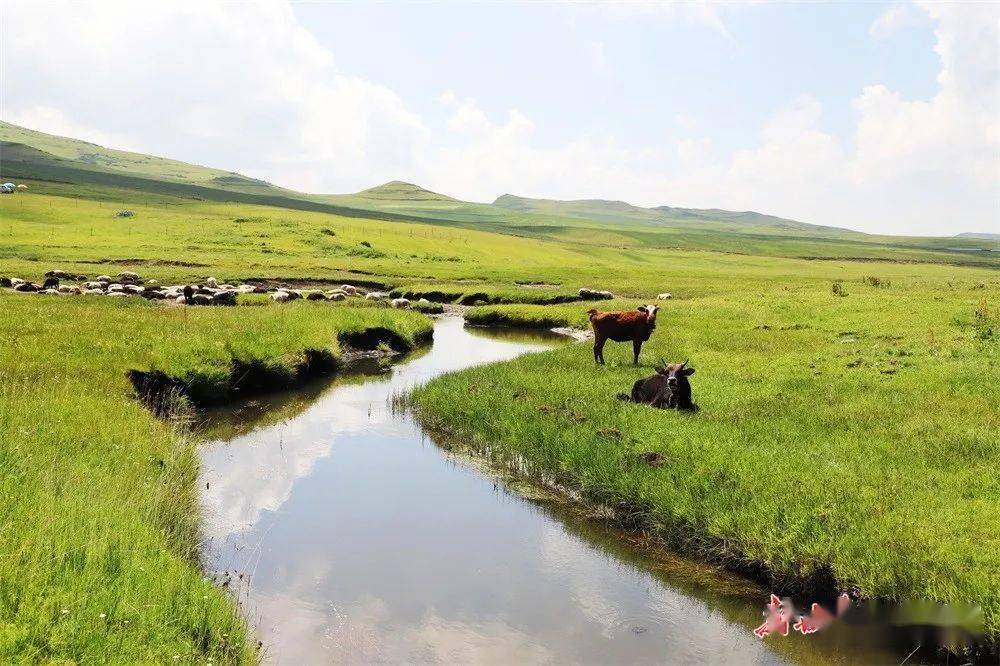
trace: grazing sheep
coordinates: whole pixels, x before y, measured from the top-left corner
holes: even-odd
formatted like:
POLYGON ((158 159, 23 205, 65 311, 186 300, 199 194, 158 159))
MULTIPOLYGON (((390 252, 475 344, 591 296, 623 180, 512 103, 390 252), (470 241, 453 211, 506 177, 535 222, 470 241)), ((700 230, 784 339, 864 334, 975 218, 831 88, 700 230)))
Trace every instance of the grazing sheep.
POLYGON ((109 297, 126 297, 129 295, 122 291, 108 291, 106 295, 109 297))
POLYGON ((80 294, 81 292, 80 288, 76 286, 70 285, 60 285, 57 289, 60 293, 69 294, 80 294))
POLYGON ((192 305, 209 305, 214 301, 212 296, 200 293, 197 293, 192 296, 192 305))
POLYGON ((185 285, 182 290, 183 297, 183 302, 189 305, 193 305, 194 303, 193 297, 195 293, 194 288, 190 285, 185 285))
POLYGON ((86 295, 104 295, 104 290, 97 288, 89 288, 82 292, 86 295))
POLYGON ((310 290, 305 293, 305 299, 310 301, 321 300, 326 300, 326 295, 322 291, 318 290, 310 290))
POLYGON ((38 294, 53 295, 58 295, 59 291, 55 289, 51 288, 47 288, 41 290, 37 292, 38 294))
POLYGON ((230 291, 221 291, 215 294, 212 298, 212 303, 215 305, 236 306, 237 302, 237 296, 235 291, 230 291))
POLYGON ((71 274, 65 271, 56 269, 45 272, 45 277, 55 277, 53 278, 72 280, 76 278, 76 274, 71 274))
POLYGON ((348 295, 357 295, 357 288, 351 285, 347 284, 343 284, 339 289, 348 295))
POLYGON ((12 282, 11 278, 5 277, 0 277, 0 287, 9 288, 13 286, 13 282, 12 282))
POLYGON ((121 271, 117 276, 121 282, 136 283, 141 282, 141 278, 137 273, 129 271, 121 271))
POLYGON ((95 281, 102 282, 107 284, 112 282, 113 281, 111 277, 106 275, 96 276, 95 281))
POLYGON ((211 288, 216 289, 219 285, 217 279, 214 277, 209 277, 206 281, 206 285, 211 288))
POLYGON ((107 284, 99 281, 88 281, 82 286, 88 290, 95 290, 93 289, 102 290, 107 284))
POLYGON ((123 285, 123 291, 135 295, 142 294, 144 291, 144 287, 132 283, 123 285))
POLYGON ((657 296, 658 301, 659 300, 668 300, 672 298, 672 294, 670 293, 662 293, 657 296))
POLYGON ((345 293, 337 291, 331 293, 327 296, 327 300, 332 301, 343 301, 347 299, 347 295, 345 293))
POLYGON ((687 367, 688 361, 678 364, 671 364, 661 361, 661 365, 655 368, 656 373, 650 377, 637 380, 633 385, 630 396, 621 392, 617 397, 622 400, 645 404, 662 409, 668 409, 672 408, 688 410, 698 409, 692 400, 692 392, 688 377, 694 373, 696 369, 687 367))
POLYGON ((604 365, 603 348, 608 339, 620 342, 633 341, 634 364, 638 364, 642 343, 649 339, 656 327, 656 315, 658 307, 654 305, 643 305, 632 311, 600 312, 592 308, 587 312, 594 331, 594 358, 597 363, 604 365))
POLYGON ((245 284, 240 284, 236 289, 237 292, 246 294, 249 293, 255 293, 256 289, 255 285, 245 284))
POLYGON ((53 289, 58 288, 59 284, 59 279, 55 277, 47 277, 44 281, 42 285, 42 290, 53 289))
POLYGON ((29 282, 21 281, 14 286, 14 290, 18 292, 37 292, 39 289, 39 287, 29 282))
POLYGON ((614 295, 610 291, 596 290, 585 288, 581 288, 577 291, 581 300, 605 300, 614 298, 614 295))
POLYGON ((166 292, 161 290, 156 289, 151 287, 146 287, 141 291, 141 296, 149 300, 158 300, 166 298, 166 292))
POLYGON ((289 292, 283 291, 276 291, 271 294, 272 300, 278 303, 285 303, 291 300, 291 296, 289 292))
POLYGON ((388 296, 386 293, 374 291, 375 292, 370 292, 365 295, 365 300, 384 300, 388 298, 388 296))
POLYGON ((409 300, 405 298, 396 298, 391 300, 391 304, 393 308, 409 308, 411 304, 409 300))

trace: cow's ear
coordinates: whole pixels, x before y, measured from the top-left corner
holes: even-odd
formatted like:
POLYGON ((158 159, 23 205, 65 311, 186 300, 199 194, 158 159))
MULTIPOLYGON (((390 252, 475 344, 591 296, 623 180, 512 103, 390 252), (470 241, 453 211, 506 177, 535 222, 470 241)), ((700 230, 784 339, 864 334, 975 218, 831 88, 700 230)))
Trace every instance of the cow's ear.
POLYGON ((637 309, 638 311, 646 313, 647 311, 647 309, 645 305, 639 305, 637 309))
POLYGON ((694 374, 696 369, 692 368, 686 368, 682 371, 685 376, 689 376, 694 374))

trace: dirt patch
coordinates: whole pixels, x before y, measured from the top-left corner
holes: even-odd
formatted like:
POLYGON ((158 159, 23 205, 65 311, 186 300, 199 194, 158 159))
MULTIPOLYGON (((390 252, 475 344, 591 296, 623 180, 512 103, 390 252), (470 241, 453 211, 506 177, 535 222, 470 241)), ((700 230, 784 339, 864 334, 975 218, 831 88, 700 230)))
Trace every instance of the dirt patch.
POLYGON ((109 265, 150 266, 200 267, 207 267, 210 265, 202 263, 173 260, 130 258, 103 258, 98 260, 84 261, 78 261, 77 263, 93 265, 109 265))

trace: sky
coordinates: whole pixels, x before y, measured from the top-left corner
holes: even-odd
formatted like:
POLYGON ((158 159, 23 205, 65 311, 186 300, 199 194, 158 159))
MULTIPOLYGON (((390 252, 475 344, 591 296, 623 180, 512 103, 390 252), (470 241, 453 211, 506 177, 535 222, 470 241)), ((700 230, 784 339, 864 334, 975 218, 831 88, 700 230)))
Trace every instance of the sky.
POLYGON ((470 201, 490 201, 504 193, 550 198, 604 198, 648 206, 665 205, 749 210, 876 233, 943 235, 972 231, 1000 233, 1000 3, 848 2, 813 3, 607 2, 460 3, 456 2, 70 2, 0 0, 0 118, 34 129, 244 173, 290 188, 321 193, 352 192, 397 178, 470 201))

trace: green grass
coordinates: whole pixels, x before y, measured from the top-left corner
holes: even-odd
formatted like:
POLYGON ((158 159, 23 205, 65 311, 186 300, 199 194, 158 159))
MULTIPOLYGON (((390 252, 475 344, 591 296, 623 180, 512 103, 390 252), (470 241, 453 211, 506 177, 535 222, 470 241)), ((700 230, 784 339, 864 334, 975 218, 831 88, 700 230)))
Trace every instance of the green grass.
POLYGON ((428 333, 429 323, 418 313, 295 302, 284 307, 183 308, 131 299, 115 300, 102 297, 46 297, 0 293, 0 433, 0 504, 0 645, 0 661, 171 662, 176 654, 186 661, 255 661, 245 622, 236 612, 232 599, 205 577, 199 566, 197 479, 198 460, 192 439, 174 422, 157 419, 134 398, 125 371, 158 367, 172 374, 225 382, 234 357, 286 368, 308 347, 339 353, 338 334, 374 326, 388 326, 410 341, 428 333))
MULTIPOLYGON (((1000 276, 995 241, 895 238, 826 231, 810 233, 759 218, 691 219, 691 212, 637 212, 604 202, 573 202, 570 207, 528 202, 530 211, 456 201, 400 183, 349 196, 304 195, 218 171, 41 136, 0 124, 0 139, 30 144, 36 151, 4 145, 3 165, 31 186, 28 193, 0 197, 0 275, 36 279, 55 267, 92 276, 131 269, 162 282, 265 280, 284 283, 361 284, 441 301, 490 302, 467 312, 472 324, 587 327, 586 309, 631 308, 672 291, 637 370, 625 345, 609 344, 607 368, 594 368, 588 344, 444 377, 416 393, 423 420, 458 433, 474 448, 503 462, 523 458, 537 475, 579 489, 588 501, 632 508, 639 524, 679 547, 731 562, 764 564, 789 587, 823 570, 864 594, 982 602, 994 636, 998 635, 1000 490, 997 486, 1000 276), (660 358, 694 364, 695 415, 656 411, 613 399, 660 358), (580 287, 611 290, 614 301, 545 304, 574 297, 580 287), (643 451, 660 451, 667 463, 656 470, 636 463, 643 451), (993 252, 951 253, 943 246, 994 248, 993 252), (135 218, 115 218, 122 207, 135 211, 135 218)), ((201 577, 197 566, 196 452, 187 436, 137 404, 125 374, 128 369, 161 370, 206 402, 234 395, 234 359, 290 381, 308 348, 339 354, 338 335, 378 325, 414 343, 429 329, 423 316, 355 302, 272 304, 267 297, 242 297, 238 308, 182 308, 135 300, 17 295, 0 292, 0 503, 0 660, 170 661, 174 654, 195 660, 250 661, 246 628, 227 597, 201 577)))
POLYGON ((661 207, 643 208, 612 200, 556 201, 503 195, 492 204, 459 201, 411 184, 394 181, 350 195, 324 195, 295 192, 234 173, 146 155, 107 149, 90 143, 54 136, 0 122, 0 178, 31 181, 32 190, 47 192, 113 189, 144 196, 153 193, 180 199, 264 205, 348 216, 429 223, 440 228, 460 228, 557 241, 585 247, 615 247, 628 250, 661 249, 706 250, 765 256, 935 262, 996 267, 1000 262, 1000 245, 997 241, 964 237, 934 238, 870 235, 838 228, 818 226, 758 213, 661 207))
MULTIPOLYGON (((630 345, 609 343, 607 368, 595 367, 588 343, 446 376, 418 389, 413 398, 423 421, 456 434, 458 440, 502 463, 525 464, 534 478, 553 480, 582 493, 586 501, 625 509, 632 521, 673 545, 723 562, 765 564, 779 589, 794 589, 831 571, 840 588, 855 590, 865 596, 982 603, 992 638, 1000 634, 1000 486, 995 467, 1000 456, 1000 340, 997 312, 1000 286, 941 282, 875 287, 859 278, 848 285, 849 297, 833 296, 829 286, 789 280, 784 288, 742 284, 740 289, 663 304, 656 333, 643 349, 640 368, 632 367, 630 345), (661 358, 671 361, 690 359, 697 413, 659 411, 614 399, 661 358), (667 463, 658 469, 639 463, 638 453, 659 451, 667 463)), ((543 307, 516 305, 473 309, 474 318, 501 313, 509 323, 584 325, 586 308, 576 304, 543 307)))

